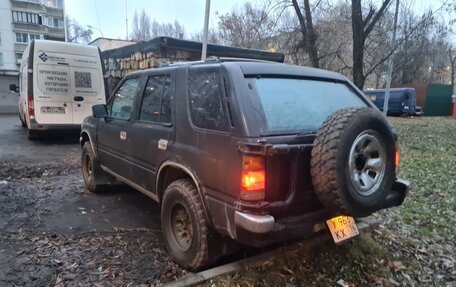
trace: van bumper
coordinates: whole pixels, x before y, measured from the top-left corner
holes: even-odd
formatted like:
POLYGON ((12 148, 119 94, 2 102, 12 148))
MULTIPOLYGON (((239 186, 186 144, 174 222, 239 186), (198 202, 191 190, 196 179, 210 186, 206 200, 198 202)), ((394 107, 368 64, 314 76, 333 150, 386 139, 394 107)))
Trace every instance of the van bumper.
POLYGON ((30 130, 41 131, 49 131, 68 130, 79 130, 81 129, 81 125, 75 124, 41 124, 37 122, 33 119, 30 119, 30 130))

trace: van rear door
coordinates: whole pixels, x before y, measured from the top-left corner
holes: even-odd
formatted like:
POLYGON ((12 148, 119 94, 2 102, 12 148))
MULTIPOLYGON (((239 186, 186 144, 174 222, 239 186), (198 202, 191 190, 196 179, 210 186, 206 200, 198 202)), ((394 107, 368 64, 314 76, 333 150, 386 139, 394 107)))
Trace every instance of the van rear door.
POLYGON ((73 124, 73 113, 72 104, 73 100, 70 93, 70 73, 68 63, 63 61, 59 62, 58 59, 62 59, 61 54, 41 51, 35 59, 36 68, 34 68, 34 98, 35 120, 40 124, 73 124))
POLYGON ((74 124, 81 124, 86 117, 92 114, 91 107, 96 104, 105 104, 105 94, 102 76, 102 72, 99 58, 75 56, 73 59, 73 63, 70 68, 72 87, 73 113, 73 118, 74 124))

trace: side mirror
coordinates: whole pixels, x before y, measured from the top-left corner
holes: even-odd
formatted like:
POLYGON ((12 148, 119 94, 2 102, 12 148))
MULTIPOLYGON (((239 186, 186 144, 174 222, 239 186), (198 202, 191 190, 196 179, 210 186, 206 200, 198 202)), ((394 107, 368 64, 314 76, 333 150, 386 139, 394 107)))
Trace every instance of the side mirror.
POLYGON ((106 118, 108 117, 107 106, 103 104, 99 104, 97 105, 93 105, 92 108, 92 112, 94 117, 97 118, 106 118))
POLYGON ((9 87, 11 93, 19 93, 19 87, 15 84, 10 84, 9 87))

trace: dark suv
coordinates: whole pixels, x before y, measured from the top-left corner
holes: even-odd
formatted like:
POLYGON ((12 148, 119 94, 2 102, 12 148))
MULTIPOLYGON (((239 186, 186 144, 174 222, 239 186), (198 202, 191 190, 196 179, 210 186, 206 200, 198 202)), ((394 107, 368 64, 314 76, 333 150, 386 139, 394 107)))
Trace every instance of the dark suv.
POLYGON ((354 218, 367 216, 378 210, 402 204, 409 186, 408 182, 396 179, 396 170, 399 158, 394 131, 385 118, 362 93, 342 75, 322 70, 260 61, 211 58, 205 61, 177 64, 131 73, 121 81, 106 105, 93 106, 93 117, 85 118, 80 138, 82 149, 82 171, 87 190, 94 192, 105 191, 112 182, 120 181, 133 187, 160 203, 162 231, 168 250, 178 264, 192 270, 206 267, 228 252, 234 241, 256 247, 283 240, 299 237, 307 237, 327 227, 337 244, 358 234, 354 218))

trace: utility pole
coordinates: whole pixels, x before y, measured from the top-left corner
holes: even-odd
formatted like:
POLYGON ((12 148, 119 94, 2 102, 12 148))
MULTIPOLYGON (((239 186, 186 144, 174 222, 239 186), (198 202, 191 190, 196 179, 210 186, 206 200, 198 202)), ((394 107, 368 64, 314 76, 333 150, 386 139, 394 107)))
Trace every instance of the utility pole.
POLYGON ((127 0, 125 0, 125 10, 126 20, 125 18, 126 24, 126 40, 128 40, 128 19, 127 4, 127 0))
POLYGON ((68 33, 67 20, 66 9, 65 0, 63 2, 63 10, 64 26, 64 32, 65 42, 68 42, 68 33))
MULTIPOLYGON (((386 87, 384 101, 383 112, 387 117, 389 99, 390 95, 390 90, 393 66, 394 55, 395 53, 393 52, 390 57, 388 61, 388 67, 386 83, 386 87)), ((391 47, 393 50, 396 40, 396 34, 398 18, 399 4, 399 0, 396 0, 396 7, 394 19, 394 23, 392 40, 391 47)))
POLYGON ((209 19, 210 9, 210 0, 206 0, 205 14, 204 25, 203 38, 202 51, 201 60, 205 60, 207 55, 207 50, 208 32, 209 19))

